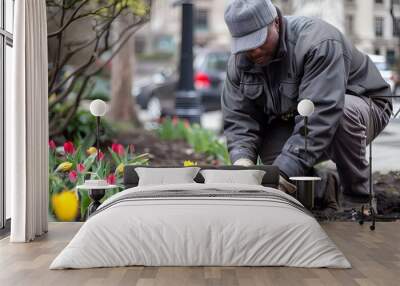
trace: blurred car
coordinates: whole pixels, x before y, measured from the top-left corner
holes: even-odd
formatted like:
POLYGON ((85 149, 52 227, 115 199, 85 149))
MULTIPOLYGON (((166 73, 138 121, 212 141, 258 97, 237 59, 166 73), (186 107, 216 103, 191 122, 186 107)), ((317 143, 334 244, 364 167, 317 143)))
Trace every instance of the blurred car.
POLYGON ((369 54, 368 56, 369 56, 380 72, 384 80, 389 84, 392 91, 393 93, 395 90, 397 80, 398 82, 398 77, 396 72, 394 71, 389 69, 389 66, 386 60, 386 57, 381 55, 373 55, 369 54))
MULTIPOLYGON (((226 67, 230 54, 229 50, 215 49, 197 51, 194 62, 194 85, 200 96, 204 112, 211 111, 220 110, 221 106, 220 101, 220 96, 225 78, 226 67)), ((162 115, 174 114, 175 106, 175 92, 177 88, 179 79, 178 72, 157 72, 149 79, 136 83, 132 94, 136 96, 136 100, 140 107, 148 112, 150 117, 154 119, 158 118, 162 115)))

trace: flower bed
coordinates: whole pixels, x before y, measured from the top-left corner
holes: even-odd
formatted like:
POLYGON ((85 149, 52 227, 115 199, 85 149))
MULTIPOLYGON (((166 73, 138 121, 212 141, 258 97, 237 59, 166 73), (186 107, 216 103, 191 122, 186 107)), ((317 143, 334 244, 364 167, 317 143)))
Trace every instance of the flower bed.
POLYGON ((85 179, 105 179, 110 184, 116 184, 120 188, 108 191, 104 199, 122 190, 122 183, 124 167, 126 165, 148 164, 149 158, 148 153, 140 154, 136 154, 133 145, 126 147, 117 143, 113 143, 105 152, 99 151, 93 146, 88 147, 77 144, 78 148, 70 141, 65 142, 63 146, 57 147, 55 141, 49 140, 49 213, 55 220, 64 221, 72 221, 81 220, 85 215, 86 210, 90 202, 87 191, 83 190, 76 191, 75 187, 83 183, 85 179))
POLYGON ((203 129, 197 124, 191 125, 186 121, 179 120, 175 118, 167 118, 162 121, 156 131, 157 137, 153 132, 138 130, 130 134, 121 134, 116 138, 120 142, 125 142, 127 147, 121 144, 114 143, 109 146, 103 146, 99 152, 94 146, 85 146, 94 140, 81 140, 77 138, 75 144, 69 140, 58 147, 53 140, 49 140, 49 193, 50 197, 49 204, 49 214, 54 220, 63 221, 78 221, 85 217, 86 211, 90 201, 87 190, 76 190, 75 186, 83 184, 85 179, 104 179, 110 184, 116 184, 121 188, 107 191, 104 199, 122 190, 123 170, 125 165, 130 164, 136 165, 141 164, 149 164, 150 160, 153 165, 170 165, 211 164, 215 165, 224 164, 230 164, 229 155, 225 143, 218 139, 213 132, 203 129))

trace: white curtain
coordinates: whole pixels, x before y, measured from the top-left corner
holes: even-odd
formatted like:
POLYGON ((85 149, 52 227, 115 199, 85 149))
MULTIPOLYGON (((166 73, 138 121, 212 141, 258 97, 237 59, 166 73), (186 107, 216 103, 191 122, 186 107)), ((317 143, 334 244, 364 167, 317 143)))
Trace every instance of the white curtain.
POLYGON ((6 100, 7 109, 6 114, 6 187, 11 189, 11 233, 10 242, 28 242, 48 231, 47 217, 48 209, 48 79, 46 0, 19 0, 15 3, 14 32, 14 46, 13 92, 6 100))

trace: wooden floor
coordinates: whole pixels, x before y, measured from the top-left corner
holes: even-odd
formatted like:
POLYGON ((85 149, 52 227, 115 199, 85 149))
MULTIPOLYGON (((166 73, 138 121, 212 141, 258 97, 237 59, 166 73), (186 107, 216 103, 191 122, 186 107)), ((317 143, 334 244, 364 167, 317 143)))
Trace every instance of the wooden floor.
POLYGON ((275 285, 400 285, 400 222, 379 223, 375 232, 369 231, 368 224, 360 227, 357 223, 334 222, 324 224, 323 227, 351 262, 353 266, 351 270, 319 269, 308 269, 277 267, 134 267, 79 270, 48 270, 49 264, 73 236, 82 224, 78 223, 50 223, 50 231, 46 236, 32 243, 26 244, 10 244, 7 237, 0 241, 0 286, 35 285, 66 285, 70 286, 99 285, 134 285, 138 286, 163 285, 169 286, 190 285, 225 285, 229 286, 242 285, 250 286, 275 285))

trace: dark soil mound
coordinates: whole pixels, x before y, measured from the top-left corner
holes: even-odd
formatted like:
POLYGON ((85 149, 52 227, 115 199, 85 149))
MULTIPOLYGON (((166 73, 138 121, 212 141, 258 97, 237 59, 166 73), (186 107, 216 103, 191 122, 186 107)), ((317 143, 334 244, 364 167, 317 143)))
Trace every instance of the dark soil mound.
POLYGON ((385 215, 392 214, 396 214, 399 218, 400 210, 400 171, 393 172, 395 171, 384 174, 375 173, 373 176, 374 182, 374 187, 376 195, 378 202, 378 213, 385 215))
POLYGON ((156 135, 150 131, 142 130, 138 130, 119 134, 117 140, 120 143, 124 145, 133 144, 135 148, 136 153, 150 153, 150 165, 157 166, 167 165, 176 166, 182 165, 185 160, 196 161, 198 165, 214 165, 218 163, 213 157, 205 154, 200 154, 194 153, 194 151, 189 144, 182 140, 166 141, 162 140, 156 135))
MULTIPOLYGON (((375 194, 377 201, 377 211, 378 213, 377 220, 387 221, 400 219, 400 171, 393 171, 386 174, 374 173, 373 176, 373 181, 375 194)), ((340 195, 339 198, 340 210, 335 212, 329 211, 326 213, 322 211, 318 211, 314 212, 315 216, 320 220, 334 220, 345 221, 358 219, 356 218, 354 210, 358 211, 362 208, 360 204, 354 204, 344 200, 340 195)), ((368 203, 366 206, 365 214, 367 215, 366 220, 370 220, 368 209, 368 203)))

